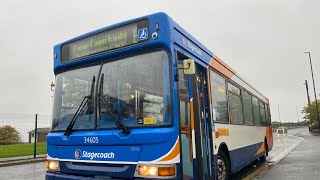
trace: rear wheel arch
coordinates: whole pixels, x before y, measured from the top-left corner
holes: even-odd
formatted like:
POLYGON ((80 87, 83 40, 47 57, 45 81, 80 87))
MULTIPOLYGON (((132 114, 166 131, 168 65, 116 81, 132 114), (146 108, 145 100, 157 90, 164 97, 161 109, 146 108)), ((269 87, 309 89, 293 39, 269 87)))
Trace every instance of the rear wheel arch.
POLYGON ((222 142, 224 143, 221 143, 218 150, 218 155, 219 153, 219 151, 223 151, 225 154, 226 156, 227 154, 228 160, 230 163, 230 159, 229 150, 226 144, 227 143, 222 142))

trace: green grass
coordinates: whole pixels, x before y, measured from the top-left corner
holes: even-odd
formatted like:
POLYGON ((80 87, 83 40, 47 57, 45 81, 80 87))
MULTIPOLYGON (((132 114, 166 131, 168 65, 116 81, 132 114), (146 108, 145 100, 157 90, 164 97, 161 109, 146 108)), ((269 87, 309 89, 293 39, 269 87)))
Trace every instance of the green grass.
MULTIPOLYGON (((26 144, 22 144, 6 145, 0 145, 0 158, 14 157, 21 156, 33 155, 34 153, 34 143, 30 143, 26 144)), ((46 154, 46 142, 40 142, 38 143, 37 144, 37 154, 46 154)))

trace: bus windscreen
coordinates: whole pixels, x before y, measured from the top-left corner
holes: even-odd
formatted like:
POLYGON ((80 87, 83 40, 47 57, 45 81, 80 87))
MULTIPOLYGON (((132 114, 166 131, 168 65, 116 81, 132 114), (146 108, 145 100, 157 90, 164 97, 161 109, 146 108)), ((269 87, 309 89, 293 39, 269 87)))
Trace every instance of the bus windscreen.
POLYGON ((122 48, 144 42, 149 39, 149 24, 147 20, 143 20, 141 21, 122 26, 111 29, 87 36, 83 38, 63 45, 61 49, 61 59, 62 63, 64 63, 75 60, 80 58, 89 56, 100 53, 122 48))

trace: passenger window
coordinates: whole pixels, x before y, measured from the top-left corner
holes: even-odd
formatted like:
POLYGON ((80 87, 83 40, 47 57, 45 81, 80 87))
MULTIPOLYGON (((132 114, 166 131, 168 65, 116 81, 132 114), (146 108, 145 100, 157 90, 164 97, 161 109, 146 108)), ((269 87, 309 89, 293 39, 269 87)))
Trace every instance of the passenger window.
POLYGON ((225 78, 210 70, 211 91, 212 109, 212 117, 214 121, 218 122, 229 123, 228 114, 227 98, 226 89, 226 85, 225 78))
POLYGON ((261 124, 262 126, 266 126, 267 124, 266 116, 264 103, 260 102, 259 103, 260 110, 261 124))
POLYGON ((257 126, 260 126, 261 125, 260 118, 259 106, 259 102, 257 98, 256 97, 252 97, 253 107, 254 120, 254 124, 257 126))
POLYGON ((254 125, 253 110, 252 100, 252 96, 248 93, 246 91, 242 91, 243 108, 244 112, 244 121, 245 125, 254 125))
POLYGON ((243 120, 242 105, 240 93, 240 89, 229 83, 228 82, 229 100, 229 110, 230 116, 229 114, 230 119, 230 123, 233 124, 243 124, 243 120))

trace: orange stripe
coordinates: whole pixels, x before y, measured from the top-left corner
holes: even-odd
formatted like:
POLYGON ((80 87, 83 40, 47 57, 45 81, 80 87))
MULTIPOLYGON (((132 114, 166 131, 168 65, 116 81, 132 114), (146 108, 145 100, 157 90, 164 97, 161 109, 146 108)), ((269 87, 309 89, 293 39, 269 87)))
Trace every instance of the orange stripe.
POLYGON ((264 143, 262 143, 262 144, 255 155, 255 156, 263 152, 264 152, 265 148, 264 147, 264 143))
POLYGON ((212 60, 211 58, 210 64, 213 68, 217 70, 229 78, 232 78, 236 73, 233 69, 226 64, 219 58, 216 56, 214 56, 212 60))
POLYGON ((272 127, 267 127, 267 137, 268 149, 271 149, 273 146, 273 140, 272 127))
POLYGON ((191 130, 194 130, 194 112, 193 99, 190 99, 190 109, 191 123, 191 130))
POLYGON ((234 74, 236 74, 236 71, 234 70, 220 59, 218 56, 214 55, 213 59, 214 58, 216 60, 230 71, 234 74))
POLYGON ((174 159, 180 152, 180 144, 179 137, 175 146, 171 152, 167 156, 160 160, 161 161, 168 161, 174 159))

